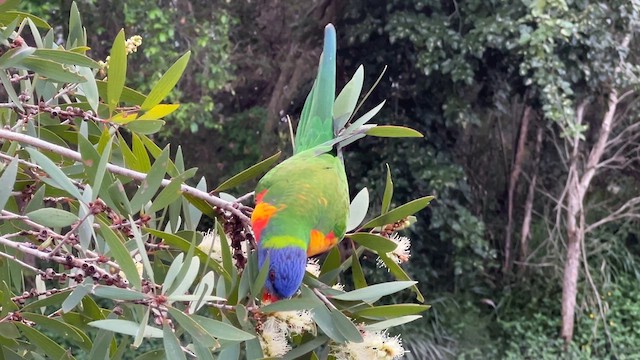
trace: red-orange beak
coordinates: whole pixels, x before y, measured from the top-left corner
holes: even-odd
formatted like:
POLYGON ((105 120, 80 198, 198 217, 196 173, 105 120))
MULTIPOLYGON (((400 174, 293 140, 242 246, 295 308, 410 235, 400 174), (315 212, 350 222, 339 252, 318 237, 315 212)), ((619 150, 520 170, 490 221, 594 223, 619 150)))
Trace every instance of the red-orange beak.
POLYGON ((267 304, 275 302, 279 300, 279 299, 276 295, 272 294, 265 290, 263 293, 262 299, 262 303, 265 304, 267 304))

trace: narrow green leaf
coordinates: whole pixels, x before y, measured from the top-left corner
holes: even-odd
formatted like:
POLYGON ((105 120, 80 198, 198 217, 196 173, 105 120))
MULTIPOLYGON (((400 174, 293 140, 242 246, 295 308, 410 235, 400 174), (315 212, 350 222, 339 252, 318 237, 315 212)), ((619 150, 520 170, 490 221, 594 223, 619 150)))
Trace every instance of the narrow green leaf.
POLYGON ((329 253, 326 257, 321 267, 321 274, 325 274, 335 269, 340 266, 340 257, 341 259, 339 248, 340 247, 336 246, 331 249, 329 253))
MULTIPOLYGON (((191 248, 191 243, 180 237, 176 235, 149 228, 144 228, 145 231, 163 239, 167 245, 174 247, 182 251, 187 251, 191 248)), ((217 273, 225 277, 227 280, 231 281, 231 278, 228 272, 223 269, 216 261, 210 261, 206 264, 217 273)), ((207 262, 209 256, 201 250, 197 248, 194 249, 194 254, 200 258, 201 262, 207 262)))
POLYGON ((166 274, 161 293, 164 295, 171 287, 181 269, 183 265, 184 253, 180 253, 172 262, 166 274))
POLYGON ((344 314, 338 310, 332 310, 331 313, 332 320, 336 326, 336 327, 345 338, 347 340, 351 342, 359 343, 363 341, 362 335, 352 321, 347 318, 344 314))
POLYGON ((51 26, 43 19, 28 13, 17 11, 2 11, 0 14, 0 23, 4 24, 8 24, 17 19, 21 23, 25 18, 31 19, 37 27, 45 29, 51 29, 51 26))
POLYGON ((80 14, 77 5, 74 0, 71 5, 69 16, 69 31, 66 44, 67 44, 67 47, 84 46, 86 45, 84 28, 83 28, 80 14))
POLYGON ((271 167, 277 160, 282 152, 279 152, 264 160, 233 176, 229 179, 225 181, 221 184, 217 186, 214 192, 224 191, 235 187, 245 182, 261 175, 268 171, 271 167))
POLYGON ((18 163, 18 157, 13 158, 9 165, 5 167, 4 171, 0 177, 0 208, 4 209, 6 203, 11 196, 14 187, 15 181, 17 175, 18 163))
POLYGON ((241 348, 240 347, 240 343, 230 343, 223 345, 222 348, 221 347, 218 358, 224 360, 236 360, 240 359, 241 348))
MULTIPOLYGON (((236 273, 235 267, 233 263, 231 251, 231 246, 221 246, 221 248, 223 267, 227 273, 232 274, 232 275, 236 273)), ((215 223, 215 229, 216 233, 219 237, 219 241, 224 245, 229 243, 228 241, 222 225, 216 218, 215 223)))
POLYGON ((176 322, 190 334, 194 340, 200 343, 209 348, 214 347, 218 345, 218 341, 210 334, 199 324, 194 320, 190 317, 185 314, 181 311, 172 307, 167 307, 168 311, 171 316, 176 320, 176 322))
POLYGON ((58 63, 72 65, 82 66, 92 68, 97 68, 99 67, 98 63, 85 55, 60 49, 38 49, 32 54, 35 56, 44 59, 53 61, 58 63))
POLYGON ((117 133, 119 148, 123 158, 126 167, 133 170, 142 172, 140 166, 136 157, 125 140, 120 133, 117 133))
POLYGON ((390 168, 387 162, 386 166, 387 170, 387 174, 385 186, 382 203, 381 208, 381 214, 384 214, 388 212, 392 200, 393 194, 393 183, 390 168))
POLYGON ((424 137, 421 133, 413 129, 405 127, 400 126, 396 126, 386 125, 382 126, 378 125, 378 126, 372 128, 366 132, 367 135, 381 137, 424 137))
POLYGON ((166 355, 166 359, 179 360, 187 360, 186 356, 181 347, 180 342, 167 322, 165 321, 163 325, 163 340, 164 348, 166 355))
POLYGON ((148 173, 146 178, 142 182, 138 191, 131 201, 131 207, 137 211, 141 209, 150 200, 151 200, 161 185, 161 183, 165 176, 169 158, 169 146, 166 146, 159 158, 154 163, 148 173))
MULTIPOLYGON (((114 332, 132 336, 136 336, 139 328, 139 324, 135 322, 127 320, 117 319, 106 319, 104 320, 100 320, 89 322, 88 325, 98 328, 114 332)), ((156 338, 162 338, 163 334, 162 330, 151 326, 147 326, 145 330, 145 337, 156 338)))
POLYGON ((147 97, 147 98, 141 106, 141 109, 145 111, 149 110, 160 103, 173 89, 179 80, 187 65, 190 57, 190 51, 188 51, 173 64, 169 69, 155 85, 147 97))
POLYGON ((31 148, 26 149, 30 155, 32 160, 42 167, 42 168, 51 178, 57 187, 66 191, 72 196, 78 199, 82 197, 79 191, 67 176, 62 171, 59 166, 55 164, 47 157, 35 149, 31 148))
POLYGON ((16 339, 20 337, 21 337, 21 335, 16 326, 11 322, 4 322, 0 323, 0 337, 7 339, 16 339))
POLYGON ((365 187, 356 195, 350 205, 349 212, 349 217, 347 225, 347 231, 355 229, 360 225, 366 216, 369 206, 369 196, 368 189, 365 187))
POLYGON ((408 203, 402 205, 380 216, 373 219, 361 227, 364 228, 371 228, 391 224, 408 216, 412 215, 425 208, 434 198, 433 196, 426 196, 412 201, 408 203))
POLYGON ((183 192, 183 197, 192 205, 194 206, 200 211, 204 214, 211 218, 215 218, 217 216, 213 209, 211 205, 204 200, 200 198, 196 198, 196 197, 192 195, 187 193, 185 195, 183 192))
POLYGON ((397 248, 397 244, 391 240, 385 237, 379 235, 368 233, 362 232, 358 232, 360 233, 349 234, 348 237, 359 244, 377 252, 387 253, 392 251, 397 248))
POLYGON ((354 315, 363 317, 374 318, 374 319, 381 318, 394 318, 404 316, 417 314, 424 311, 428 310, 431 306, 429 305, 409 304, 396 304, 392 305, 386 305, 366 308, 362 310, 357 311, 354 315))
POLYGON ((334 299, 348 301, 363 301, 367 300, 378 299, 384 296, 398 292, 414 285, 418 282, 415 281, 396 281, 392 282, 389 282, 372 285, 362 289, 358 289, 338 295, 332 296, 330 297, 334 299))
POLYGON ((224 340, 235 341, 247 341, 255 338, 255 336, 233 326, 217 320, 202 316, 196 315, 192 315, 191 317, 210 334, 216 338, 224 340))
POLYGON ((154 134, 158 132, 162 127, 165 123, 165 121, 159 120, 136 120, 128 123, 124 126, 133 133, 148 135, 154 134))
POLYGON ((386 330, 392 327, 402 325, 416 320, 422 318, 422 315, 410 315, 408 316, 404 316, 383 321, 372 324, 365 325, 364 329, 371 331, 377 331, 386 330))
POLYGON ((166 355, 164 351, 165 350, 160 349, 158 350, 153 350, 145 353, 135 358, 135 360, 151 360, 166 359, 166 355))
POLYGON ((24 109, 18 96, 12 84, 5 71, 0 71, 0 80, 12 103, 16 105, 19 109, 23 111, 24 109))
POLYGON ((32 344, 40 348, 43 352, 56 359, 76 359, 57 343, 53 340, 37 330, 19 322, 15 322, 16 325, 29 341, 32 344))
POLYGON ((102 183, 106 173, 106 169, 110 159, 112 144, 112 138, 110 137, 107 143, 100 156, 100 160, 96 169, 95 176, 93 180, 93 187, 96 191, 92 196, 92 200, 95 200, 98 196, 100 190, 102 186, 102 183))
POLYGON ((114 300, 130 301, 141 300, 145 299, 146 295, 142 293, 135 291, 111 286, 99 285, 94 285, 92 292, 97 296, 114 300))
POLYGON ((77 216, 64 210, 59 209, 55 208, 42 208, 26 214, 29 219, 44 226, 51 227, 64 227, 69 226, 75 222, 79 220, 77 216))
MULTIPOLYGON (((155 284, 154 272, 150 262, 148 256, 144 242, 140 230, 136 225, 131 228, 135 242, 145 270, 148 277, 151 282, 155 284)), ((133 224, 134 222, 133 218, 129 215, 130 224, 133 224)))
MULTIPOLYGON (((410 277, 406 273, 399 265, 397 262, 387 256, 383 253, 378 253, 379 258, 382 260, 385 265, 394 276, 397 280, 406 281, 412 281, 410 277)), ((412 290, 416 295, 418 301, 424 304, 424 298, 417 286, 413 284, 412 290)))
POLYGON ((67 313, 74 309, 92 289, 92 285, 86 283, 76 287, 71 293, 63 302, 61 308, 63 313, 67 313))
POLYGON ((136 133, 132 133, 132 150, 135 156, 138 161, 139 171, 144 173, 148 173, 151 167, 151 163, 146 149, 140 138, 136 133))
POLYGON ((386 99, 369 111, 354 121, 347 129, 347 133, 353 133, 359 129, 373 118, 382 108, 386 104, 386 99))
POLYGON ((50 318, 46 316, 34 313, 30 313, 22 313, 22 317, 26 319, 34 322, 38 325, 50 332, 55 333, 56 335, 64 337, 64 338, 75 342, 81 343, 85 340, 78 332, 74 327, 56 319, 50 318))
POLYGON ((165 187, 158 195, 154 200, 151 206, 148 211, 152 214, 160 210, 164 209, 170 204, 179 199, 182 194, 181 187, 185 179, 178 177, 171 180, 170 184, 165 187))
POLYGON ((79 67, 78 70, 79 75, 84 77, 87 81, 83 83, 79 84, 79 88, 82 93, 85 97, 87 102, 95 113, 98 113, 99 109, 99 94, 97 84, 91 68, 87 67, 79 67))
POLYGON ((68 68, 59 63, 53 61, 31 56, 23 60, 14 67, 26 70, 31 70, 42 76, 54 81, 72 83, 82 83, 88 80, 76 72, 73 72, 68 68))
MULTIPOLYGON (((146 97, 145 95, 135 90, 125 86, 122 91, 120 98, 120 101, 125 103, 129 105, 141 105, 145 101, 146 97)), ((108 86, 108 82, 103 80, 96 80, 96 85, 98 90, 99 96, 103 98, 107 98, 108 86)))
POLYGON ((358 289, 367 287, 367 283, 357 254, 355 251, 352 255, 352 277, 354 284, 355 288, 358 289))
POLYGON ((202 278, 194 290, 193 294, 195 295, 198 300, 192 301, 189 305, 189 314, 193 314, 199 310, 206 302, 204 299, 207 296, 211 295, 215 287, 215 276, 213 272, 209 270, 202 278))
POLYGON ((123 28, 119 32, 115 39, 111 49, 110 54, 107 82, 107 95, 109 110, 112 114, 120 101, 120 97, 125 83, 127 68, 127 58, 125 44, 125 36, 123 28))
POLYGON ((285 311, 294 311, 308 309, 313 307, 315 303, 312 299, 308 298, 301 297, 299 298, 287 299, 274 302, 260 308, 263 313, 269 313, 285 311))
POLYGON ((337 97, 334 104, 333 114, 336 119, 340 118, 344 120, 335 124, 334 129, 338 130, 342 129, 353 113, 357 104, 362 89, 364 78, 364 69, 362 65, 360 65, 351 79, 345 86, 337 97))
MULTIPOLYGON (((21 309, 21 311, 34 311, 34 310, 44 306, 58 306, 63 303, 63 301, 71 294, 71 289, 66 291, 62 291, 52 295, 28 304, 21 309)), ((3 305, 7 308, 9 307, 6 304, 3 305)), ((12 311, 15 309, 7 309, 12 311)))
POLYGON ((5 11, 12 10, 18 7, 20 0, 6 0, 0 3, 0 11, 4 12, 5 11))
POLYGON ((133 259, 121 239, 110 227, 111 224, 98 217, 97 219, 100 225, 99 231, 109 247, 109 251, 121 268, 130 284, 136 289, 141 289, 141 280, 133 259))
MULTIPOLYGON (((323 335, 319 335, 312 339, 301 344, 285 354, 282 358, 284 360, 291 360, 298 359, 310 352, 319 348, 327 342, 330 341, 328 337, 323 335)), ((313 360, 313 357, 310 359, 313 360)))
POLYGON ((194 256, 189 263, 188 259, 178 275, 180 281, 177 286, 173 286, 169 291, 169 296, 176 295, 183 295, 190 288, 198 274, 199 271, 200 261, 199 257, 194 256))
POLYGON ((256 278, 251 287, 251 292, 254 296, 259 298, 263 288, 269 272, 270 267, 269 266, 270 258, 267 256, 256 278))
POLYGON ((36 51, 36 49, 31 47, 17 47, 19 48, 10 49, 5 52, 0 58, 0 69, 7 69, 13 67, 17 64, 21 63, 21 61, 25 59, 36 51))

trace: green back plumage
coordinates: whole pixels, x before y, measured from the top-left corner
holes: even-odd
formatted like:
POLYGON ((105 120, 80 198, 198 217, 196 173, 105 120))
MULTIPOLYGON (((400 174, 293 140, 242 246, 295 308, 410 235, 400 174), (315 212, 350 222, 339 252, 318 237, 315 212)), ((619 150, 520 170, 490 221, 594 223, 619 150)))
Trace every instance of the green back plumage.
POLYGON ((331 140, 334 138, 333 123, 333 107, 335 98, 336 68, 336 52, 337 42, 335 29, 331 23, 325 27, 323 52, 320 59, 318 73, 311 91, 306 99, 297 131, 295 141, 295 154, 299 153, 331 140))

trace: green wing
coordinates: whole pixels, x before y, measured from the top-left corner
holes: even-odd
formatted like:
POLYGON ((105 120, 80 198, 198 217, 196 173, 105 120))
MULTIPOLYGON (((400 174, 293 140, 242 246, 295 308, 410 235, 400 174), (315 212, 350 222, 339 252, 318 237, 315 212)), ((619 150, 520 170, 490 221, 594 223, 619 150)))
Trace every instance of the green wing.
POLYGON ((320 59, 318 73, 312 89, 307 98, 304 105, 296 135, 295 142, 295 154, 299 153, 331 140, 334 138, 333 125, 333 107, 335 98, 336 66, 336 31, 332 24, 328 24, 325 28, 323 52, 320 59))

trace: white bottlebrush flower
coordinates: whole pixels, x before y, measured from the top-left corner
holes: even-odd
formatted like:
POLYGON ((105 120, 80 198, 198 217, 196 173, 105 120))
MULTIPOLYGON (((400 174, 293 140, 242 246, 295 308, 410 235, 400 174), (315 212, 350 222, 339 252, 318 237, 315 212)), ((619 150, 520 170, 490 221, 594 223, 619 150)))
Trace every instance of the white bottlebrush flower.
MULTIPOLYGON (((408 261, 411 255, 410 251, 411 243, 408 237, 398 235, 397 233, 394 233, 388 238, 395 243, 396 243, 396 247, 393 251, 386 253, 387 257, 399 264, 404 263, 408 261)), ((384 263, 379 257, 377 260, 377 265, 380 267, 385 267, 384 263)))
POLYGON ((139 35, 135 35, 128 39, 127 39, 125 43, 126 49, 127 54, 130 54, 134 52, 137 52, 137 48, 142 44, 142 37, 139 35))
POLYGON ((399 359, 405 355, 406 351, 402 346, 402 342, 399 336, 389 337, 387 333, 383 331, 366 331, 362 334, 363 338, 363 342, 359 343, 348 342, 344 344, 333 346, 333 353, 337 360, 356 360, 360 359, 377 360, 388 360, 399 359))
POLYGON ((283 328, 283 323, 285 327, 287 326, 283 322, 273 317, 269 317, 263 324, 262 330, 258 337, 265 357, 279 357, 283 356, 292 349, 288 342, 285 330, 283 328))
POLYGON ((315 327, 311 312, 308 310, 300 310, 298 311, 288 311, 276 312, 272 314, 269 319, 274 318, 280 321, 283 325, 280 325, 287 334, 301 334, 304 332, 308 332, 315 333, 315 327))
POLYGON ((335 284, 330 288, 337 290, 342 291, 344 291, 344 285, 339 283, 337 283, 335 284))
POLYGON ((306 269, 306 271, 310 273, 316 277, 320 277, 320 269, 321 269, 317 258, 309 258, 307 262, 306 269))
MULTIPOLYGON (((134 262, 134 264, 138 273, 139 277, 142 277, 144 269, 141 256, 138 252, 133 258, 134 262)), ((123 271, 120 271, 119 274, 123 279, 128 279, 123 271)))
MULTIPOLYGON (((203 238, 201 242, 197 247, 205 253, 210 255, 212 259, 220 263, 222 262, 222 257, 221 242, 220 238, 216 232, 210 230, 205 233, 203 238)), ((241 245, 243 254, 246 258, 247 253, 246 246, 246 242, 243 241, 241 245)), ((227 240, 227 244, 226 246, 230 247, 229 239, 226 236, 227 240)))

